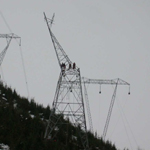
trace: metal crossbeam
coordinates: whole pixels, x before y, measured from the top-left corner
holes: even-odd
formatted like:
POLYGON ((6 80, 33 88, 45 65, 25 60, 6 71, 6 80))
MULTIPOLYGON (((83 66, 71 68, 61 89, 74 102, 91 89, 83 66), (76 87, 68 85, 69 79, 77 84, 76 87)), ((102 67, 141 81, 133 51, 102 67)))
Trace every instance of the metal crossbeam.
MULTIPOLYGON (((111 117, 112 112, 115 100, 117 88, 118 85, 125 85, 129 86, 129 93, 127 94, 130 94, 130 84, 127 82, 119 78, 115 79, 108 80, 106 79, 102 80, 104 79, 90 79, 83 77, 82 83, 83 81, 84 85, 87 84, 92 84, 107 85, 115 85, 114 93, 113 93, 109 109, 105 124, 102 137, 104 141, 107 133, 107 132, 109 124, 111 117)), ((86 93, 85 94, 86 100, 88 101, 87 95, 87 91, 85 90, 86 93)), ((93 126, 92 128, 92 124, 90 121, 90 127, 92 130, 93 126)), ((88 112, 89 118, 91 118, 90 112, 89 114, 88 112)), ((86 106, 89 107, 89 105, 86 106)))
POLYGON ((7 42, 7 44, 3 51, 0 53, 0 67, 6 54, 8 48, 12 39, 18 39, 19 38, 20 40, 20 37, 12 33, 10 34, 0 34, 0 38, 6 38, 7 42))

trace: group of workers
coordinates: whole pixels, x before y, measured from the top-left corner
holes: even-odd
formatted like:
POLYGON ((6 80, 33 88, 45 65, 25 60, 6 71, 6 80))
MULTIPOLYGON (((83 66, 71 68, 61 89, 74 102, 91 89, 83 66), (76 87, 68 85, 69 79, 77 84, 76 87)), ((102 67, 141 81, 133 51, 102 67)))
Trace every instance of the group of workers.
MULTIPOLYGON (((76 69, 76 64, 74 62, 72 67, 72 64, 69 64, 69 66, 68 70, 71 69, 76 69)), ((62 63, 61 66, 62 70, 66 70, 66 67, 65 63, 62 63)))

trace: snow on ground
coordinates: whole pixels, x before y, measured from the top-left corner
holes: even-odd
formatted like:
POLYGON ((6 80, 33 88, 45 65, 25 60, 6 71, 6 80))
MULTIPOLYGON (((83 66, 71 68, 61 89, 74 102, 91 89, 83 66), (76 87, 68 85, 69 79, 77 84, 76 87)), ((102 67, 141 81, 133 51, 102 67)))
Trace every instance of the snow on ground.
POLYGON ((2 143, 0 145, 0 150, 9 150, 9 146, 2 143))

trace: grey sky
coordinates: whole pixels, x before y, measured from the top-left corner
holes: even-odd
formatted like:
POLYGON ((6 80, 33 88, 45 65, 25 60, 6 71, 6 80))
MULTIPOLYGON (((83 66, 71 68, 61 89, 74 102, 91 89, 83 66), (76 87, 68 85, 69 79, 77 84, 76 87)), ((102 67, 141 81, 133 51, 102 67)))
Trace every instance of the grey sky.
MULTIPOLYGON (((49 18, 55 13, 55 20, 52 29, 54 34, 72 61, 76 63, 80 67, 82 76, 91 78, 104 79, 108 79, 121 78, 131 84, 131 95, 127 96, 128 88, 119 86, 116 101, 112 115, 108 133, 106 138, 115 143, 118 148, 122 149, 125 147, 136 150, 138 146, 146 150, 150 149, 150 121, 149 117, 150 113, 150 100, 149 102, 150 94, 150 45, 150 1, 146 0, 116 0, 112 1, 92 0, 74 0, 70 1, 64 0, 33 0, 19 1, 21 0, 6 1, 0 0, 0 9, 12 31, 22 38, 22 48, 28 81, 28 85, 31 98, 35 98, 36 102, 43 104, 45 106, 52 103, 59 74, 60 71, 57 60, 43 15, 44 11, 49 18)), ((2 66, 5 81, 19 92, 22 96, 27 96, 27 92, 25 82, 19 47, 15 40, 13 40, 4 59, 2 66)), ((88 91, 94 128, 100 136, 102 134, 113 90, 111 86, 103 86, 101 95, 98 94, 99 88, 96 84, 88 87, 88 91)), ((10 32, 0 14, 0 33, 10 33, 10 32)), ((5 45, 5 40, 0 39, 1 51, 5 45)))

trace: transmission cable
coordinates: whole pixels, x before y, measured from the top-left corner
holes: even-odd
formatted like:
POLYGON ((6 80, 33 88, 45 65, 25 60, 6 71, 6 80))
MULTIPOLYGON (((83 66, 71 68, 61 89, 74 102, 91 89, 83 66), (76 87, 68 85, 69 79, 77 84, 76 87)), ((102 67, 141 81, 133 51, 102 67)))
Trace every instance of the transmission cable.
MULTIPOLYGON (((21 40, 19 44, 20 50, 20 51, 22 63, 24 74, 26 86, 27 89, 28 99, 30 99, 29 89, 28 86, 27 77, 25 68, 23 55, 21 45, 21 40)), ((0 11, 1 16, 7 27, 10 32, 12 33, 12 31, 4 16, 2 12, 0 11)), ((15 39, 17 43, 18 43, 17 39, 15 39)))
POLYGON ((130 144, 131 149, 133 150, 133 148, 129 137, 125 123, 123 117, 121 113, 122 119, 126 133, 127 136, 130 144))
MULTIPOLYGON (((116 123, 110 135, 111 138, 120 120, 121 116, 121 114, 120 114, 117 121, 116 122, 116 123)), ((126 104, 126 100, 123 105, 123 109, 124 108, 126 104)), ((116 98, 117 100, 117 95, 116 98)))
POLYGON ((12 34, 12 31, 5 18, 2 12, 0 11, 1 16, 7 27, 12 34))
MULTIPOLYGON (((137 147, 138 147, 138 145, 135 137, 132 130, 131 129, 129 122, 127 119, 127 118, 124 112, 123 108, 119 109, 122 110, 122 114, 123 114, 126 121, 129 127, 131 133, 135 142, 137 147)), ((120 106, 121 108, 121 105, 120 106)))
MULTIPOLYGON (((118 123, 120 119, 121 117, 123 122, 123 123, 127 137, 131 148, 133 150, 131 142, 129 136, 126 126, 124 121, 123 116, 124 113, 122 112, 123 110, 121 106, 120 105, 119 101, 117 97, 117 94, 115 99, 117 99, 117 102, 120 113, 120 116, 119 116, 116 124, 114 129, 113 130, 112 134, 111 132, 111 137, 113 133, 116 128, 118 123), (122 110, 122 111, 121 112, 121 110, 122 110)), ((125 107, 126 102, 125 100, 124 105, 125 107)), ((113 85, 112 88, 114 89, 113 85)), ((135 139, 135 141, 136 141, 136 140, 135 139)), ((137 142, 136 143, 137 145, 137 142)))
POLYGON ((120 115, 122 119, 125 130, 129 143, 132 150, 133 150, 133 149, 129 136, 125 123, 123 117, 123 110, 118 100, 117 99, 117 103, 119 107, 120 113, 120 115), (122 111, 121 112, 121 110, 122 110, 122 111))
POLYGON ((30 97, 28 85, 26 72, 25 68, 23 55, 21 45, 18 47, 20 47, 20 51, 22 63, 24 74, 26 86, 28 95, 28 99, 30 99, 30 97))

